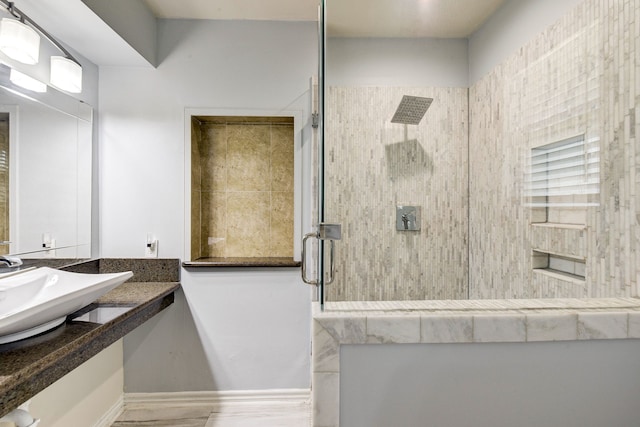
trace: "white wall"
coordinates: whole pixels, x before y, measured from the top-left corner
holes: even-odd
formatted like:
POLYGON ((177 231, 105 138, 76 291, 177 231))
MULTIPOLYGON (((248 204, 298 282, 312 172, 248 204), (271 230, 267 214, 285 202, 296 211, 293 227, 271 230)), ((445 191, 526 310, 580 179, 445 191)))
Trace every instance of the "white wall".
POLYGON ((156 28, 157 20, 143 0, 112 0, 107 3, 97 0, 82 0, 85 4, 116 32, 121 37, 143 57, 151 64, 155 66, 157 64, 156 57, 156 28))
POLYGON ((420 87, 430 86, 443 87, 468 87, 467 39, 401 39, 376 38, 372 39, 344 38, 331 38, 327 40, 326 57, 326 78, 328 86, 387 86, 420 87))
MULTIPOLYGON (((183 257, 185 230, 184 112, 186 108, 292 110, 302 110, 304 127, 302 133, 303 168, 308 168, 311 127, 308 122, 310 101, 309 82, 317 67, 316 23, 182 20, 159 20, 158 25, 158 68, 104 67, 100 68, 100 215, 101 257, 142 257, 147 232, 153 232, 159 240, 159 257, 183 257)), ((182 270, 183 293, 179 293, 176 304, 125 338, 125 389, 130 392, 290 388, 309 388, 310 308, 311 290, 299 280, 299 269, 268 269, 182 270)), ((310 190, 304 188, 303 218, 309 218, 310 190)), ((309 224, 307 219, 302 228, 307 232, 309 224)))
POLYGON ((640 415, 637 397, 640 392, 640 359, 636 356, 640 350, 640 340, 595 340, 587 341, 520 343, 460 344, 350 345, 341 346, 340 425, 352 427, 413 426, 536 427, 623 427, 637 425, 640 415))
POLYGON ((475 83, 509 55, 513 53, 536 35, 554 23, 583 0, 509 0, 494 13, 489 20, 469 38, 469 87, 475 83))
POLYGON ((326 69, 328 84, 336 86, 364 86, 368 85, 405 86, 469 87, 517 49, 557 20, 578 4, 582 0, 509 0, 479 29, 468 39, 384 39, 330 38, 327 42, 326 69))

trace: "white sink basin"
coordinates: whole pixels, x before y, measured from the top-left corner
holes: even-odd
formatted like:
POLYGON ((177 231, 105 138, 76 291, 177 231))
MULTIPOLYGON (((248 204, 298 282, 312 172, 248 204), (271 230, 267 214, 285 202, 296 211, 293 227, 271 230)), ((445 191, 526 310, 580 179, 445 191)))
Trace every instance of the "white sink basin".
POLYGON ((88 274, 67 272, 46 267, 42 267, 23 272, 0 279, 0 344, 16 341, 44 332, 63 323, 68 315, 91 303, 104 294, 128 280, 134 274, 129 271, 120 273, 104 274, 88 274))

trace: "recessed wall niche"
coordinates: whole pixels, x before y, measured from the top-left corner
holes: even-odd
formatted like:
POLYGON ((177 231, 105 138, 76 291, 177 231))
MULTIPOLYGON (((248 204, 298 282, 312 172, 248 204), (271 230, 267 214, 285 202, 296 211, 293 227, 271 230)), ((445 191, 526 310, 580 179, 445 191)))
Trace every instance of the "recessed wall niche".
POLYGON ((191 116, 191 260, 195 263, 218 265, 298 265, 293 260, 294 220, 294 118, 289 117, 191 116))

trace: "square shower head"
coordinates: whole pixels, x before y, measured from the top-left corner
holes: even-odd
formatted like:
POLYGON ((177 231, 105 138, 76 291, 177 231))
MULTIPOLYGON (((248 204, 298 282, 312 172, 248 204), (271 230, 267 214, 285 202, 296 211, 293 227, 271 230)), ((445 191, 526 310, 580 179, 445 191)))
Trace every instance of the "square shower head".
POLYGON ((430 98, 404 95, 395 113, 391 120, 392 123, 396 123, 416 125, 420 122, 433 100, 433 98, 430 98))

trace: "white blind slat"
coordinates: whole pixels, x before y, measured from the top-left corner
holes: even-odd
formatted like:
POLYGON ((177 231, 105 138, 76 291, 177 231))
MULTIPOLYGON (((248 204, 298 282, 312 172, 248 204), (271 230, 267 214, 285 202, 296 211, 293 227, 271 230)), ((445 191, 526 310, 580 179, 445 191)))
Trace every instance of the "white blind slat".
POLYGON ((566 196, 595 194, 599 194, 599 147, 597 143, 599 139, 595 138, 585 143, 584 134, 579 136, 556 142, 540 147, 532 148, 530 155, 530 171, 525 181, 525 192, 528 196, 539 198, 544 197, 548 199, 544 202, 538 201, 529 205, 534 207, 547 206, 590 206, 594 204, 581 201, 577 203, 554 200, 550 198, 566 196))

